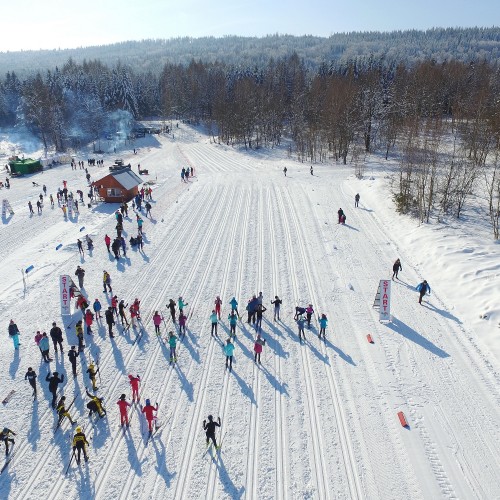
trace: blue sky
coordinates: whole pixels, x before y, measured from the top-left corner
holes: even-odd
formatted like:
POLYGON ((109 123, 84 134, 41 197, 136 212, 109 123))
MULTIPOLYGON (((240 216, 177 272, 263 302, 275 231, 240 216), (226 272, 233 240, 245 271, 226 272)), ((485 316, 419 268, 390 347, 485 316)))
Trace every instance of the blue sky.
POLYGON ((2 37, 0 51, 38 49, 69 48, 148 38, 168 38, 180 36, 196 37, 233 35, 250 36, 262 36, 275 33, 299 35, 308 34, 323 36, 346 31, 384 31, 438 27, 475 26, 491 27, 500 23, 500 0, 266 0, 236 0, 228 1, 174 0, 13 0, 2 8, 2 37))

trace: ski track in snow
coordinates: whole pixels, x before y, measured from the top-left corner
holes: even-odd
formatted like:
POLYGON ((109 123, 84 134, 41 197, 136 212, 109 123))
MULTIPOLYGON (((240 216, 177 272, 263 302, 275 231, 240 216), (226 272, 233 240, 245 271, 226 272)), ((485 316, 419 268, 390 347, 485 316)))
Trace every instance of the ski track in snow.
MULTIPOLYGON (((9 498, 318 498, 423 498, 498 498, 500 377, 496 364, 485 355, 475 337, 454 317, 436 292, 420 308, 412 285, 401 280, 393 283, 393 323, 383 326, 371 306, 379 278, 387 275, 388 264, 398 254, 405 263, 405 280, 416 283, 422 278, 412 266, 412 249, 398 247, 375 210, 351 209, 347 226, 336 225, 336 205, 352 207, 353 194, 347 168, 315 166, 315 176, 309 176, 308 166, 284 159, 280 150, 249 152, 211 142, 195 130, 182 125, 174 141, 164 140, 161 148, 149 149, 138 161, 162 164, 153 202, 154 220, 146 220, 145 253, 130 251, 129 260, 115 263, 102 248, 102 238, 115 222, 112 213, 82 211, 78 219, 66 222, 46 205, 43 215, 27 219, 27 196, 15 184, 14 218, 5 226, 0 255, 11 269, 20 269, 14 249, 30 242, 30 235, 43 235, 49 219, 51 237, 34 239, 34 251, 54 255, 37 265, 24 296, 27 305, 47 289, 57 298, 55 279, 61 269, 72 275, 76 262, 75 238, 90 232, 96 244, 93 256, 84 257, 89 298, 103 266, 112 270, 113 289, 128 302, 140 297, 142 322, 136 331, 116 327, 113 341, 97 322, 73 387, 84 394, 80 383, 90 357, 99 360, 102 378, 98 395, 105 398, 108 417, 93 424, 82 424, 89 440, 89 464, 73 465, 65 479, 72 434, 66 421, 52 438, 54 414, 42 397, 48 395, 43 370, 39 375, 39 402, 34 403, 31 423, 8 424, 29 437, 16 444, 16 456, 0 478, 0 489, 9 498), (148 441, 145 421, 138 406, 131 408, 132 421, 129 432, 119 428, 115 403, 120 393, 129 393, 127 373, 141 373, 141 399, 159 403, 160 428, 148 441), (187 333, 177 344, 177 364, 169 366, 169 348, 163 339, 170 329, 178 331, 168 315, 158 338, 151 321, 155 309, 164 314, 167 300, 181 295, 187 300, 187 333), (260 366, 253 361, 254 328, 245 322, 246 299, 262 290, 265 296, 262 335, 267 339, 260 366), (228 301, 235 294, 242 319, 237 325, 232 374, 226 369, 222 346, 229 334, 228 301), (306 341, 299 344, 293 307, 311 302, 315 310, 310 330, 306 328, 306 341), (210 413, 223 421, 217 435, 223 449, 207 451, 201 422, 210 413), (217 294, 223 302, 218 338, 211 338, 209 317, 217 294), (329 320, 325 341, 319 341, 317 316, 325 312, 329 320), (185 164, 195 167, 195 178, 181 184, 178 170, 185 164), (283 299, 280 321, 272 321, 274 294, 283 299), (403 409, 411 426, 401 428, 396 413, 403 409), (54 236, 66 246, 56 254, 54 236), (280 171, 286 163, 290 175, 285 179, 280 171), (366 333, 373 335, 374 345, 366 342, 366 333)), ((4 283, 0 311, 15 318, 18 314, 19 280, 4 283)), ((28 309, 27 318, 48 325, 57 315, 59 305, 53 298, 42 318, 28 309)), ((79 397, 73 409, 80 425, 86 414, 85 399, 79 397)), ((64 359, 56 358, 56 369, 64 372, 64 359)), ((2 412, 12 421, 11 402, 2 412)), ((132 233, 134 221, 126 219, 125 229, 132 233)), ((69 344, 74 338, 74 327, 66 333, 69 344)), ((69 379, 64 392, 73 393, 69 379)), ((27 348, 37 357, 36 346, 27 348)))

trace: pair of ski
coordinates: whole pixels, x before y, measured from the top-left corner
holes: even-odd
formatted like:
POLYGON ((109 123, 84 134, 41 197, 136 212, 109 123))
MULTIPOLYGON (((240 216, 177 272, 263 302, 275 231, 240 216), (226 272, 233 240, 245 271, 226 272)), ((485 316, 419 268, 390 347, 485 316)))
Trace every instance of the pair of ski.
MULTIPOLYGON (((60 418, 54 430, 54 433, 58 432, 57 431, 60 427, 65 417, 61 418, 63 419, 60 418)), ((66 410, 66 412, 70 412, 69 411, 73 405, 77 397, 77 395, 75 395, 74 398, 66 410)))
MULTIPOLYGON (((223 441, 227 432, 227 430, 222 436, 219 444, 215 449, 218 454, 220 452, 222 447, 223 441)), ((202 458, 211 450, 213 446, 213 442, 210 440, 209 444, 207 445, 206 449, 202 455, 202 458)))

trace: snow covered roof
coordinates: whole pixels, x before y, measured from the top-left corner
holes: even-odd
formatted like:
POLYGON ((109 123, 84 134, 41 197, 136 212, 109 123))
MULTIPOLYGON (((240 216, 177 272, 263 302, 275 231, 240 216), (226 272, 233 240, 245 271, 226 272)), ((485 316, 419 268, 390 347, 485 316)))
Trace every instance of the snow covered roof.
POLYGON ((109 174, 113 177, 126 189, 129 190, 136 186, 140 185, 143 182, 142 179, 129 168, 109 174))

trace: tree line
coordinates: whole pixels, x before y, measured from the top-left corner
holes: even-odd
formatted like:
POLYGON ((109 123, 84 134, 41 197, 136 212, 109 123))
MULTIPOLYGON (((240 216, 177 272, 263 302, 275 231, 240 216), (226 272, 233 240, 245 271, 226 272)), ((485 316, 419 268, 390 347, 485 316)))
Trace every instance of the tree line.
POLYGON ((289 152, 303 162, 352 162, 358 175, 363 175, 365 154, 376 152, 397 158, 398 171, 394 184, 395 201, 399 212, 415 214, 423 223, 434 214, 452 214, 459 218, 478 181, 486 183, 489 200, 489 211, 496 239, 498 238, 500 190, 498 164, 500 140, 500 69, 496 63, 424 60, 416 64, 389 63, 383 58, 374 57, 350 61, 345 64, 323 64, 312 73, 296 53, 257 66, 245 67, 217 62, 192 61, 188 64, 165 64, 161 73, 141 72, 119 63, 110 67, 97 60, 77 63, 70 59, 60 69, 34 74, 22 80, 12 71, 0 82, 0 124, 10 126, 23 123, 41 139, 45 147, 61 151, 120 132, 129 134, 135 120, 147 117, 184 119, 205 124, 214 141, 243 145, 248 148, 274 147, 289 139, 289 152))

